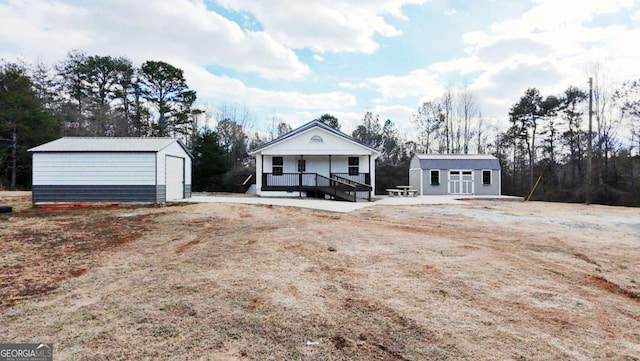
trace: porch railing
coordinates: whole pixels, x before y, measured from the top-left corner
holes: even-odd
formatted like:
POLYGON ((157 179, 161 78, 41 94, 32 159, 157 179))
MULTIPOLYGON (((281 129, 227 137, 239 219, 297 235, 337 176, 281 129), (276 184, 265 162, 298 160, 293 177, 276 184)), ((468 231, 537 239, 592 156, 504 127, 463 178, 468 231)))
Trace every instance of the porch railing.
POLYGON ((355 201, 358 192, 368 192, 366 198, 370 199, 371 186, 346 178, 333 174, 331 178, 315 173, 285 173, 278 175, 271 173, 264 173, 262 176, 262 190, 269 191, 303 191, 307 192, 312 191, 320 192, 341 199, 355 201))
POLYGON ((348 173, 331 173, 331 177, 336 176, 346 179, 347 179, 363 184, 367 184, 367 185, 371 184, 370 173, 359 173, 356 175, 351 175, 348 173))
POLYGON ((370 201, 371 199, 371 193, 373 189, 370 185, 361 183, 354 180, 333 174, 332 178, 348 184, 352 185, 356 191, 356 196, 358 195, 358 191, 361 193, 365 192, 366 196, 367 197, 359 197, 361 198, 365 198, 370 201))

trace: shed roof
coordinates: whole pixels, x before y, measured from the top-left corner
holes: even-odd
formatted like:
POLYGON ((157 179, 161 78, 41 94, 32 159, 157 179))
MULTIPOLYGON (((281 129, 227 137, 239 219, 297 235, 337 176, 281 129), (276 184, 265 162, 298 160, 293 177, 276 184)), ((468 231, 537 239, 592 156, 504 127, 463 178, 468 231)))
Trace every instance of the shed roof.
POLYGON ((415 156, 420 160, 420 168, 425 169, 485 169, 500 170, 500 164, 496 156, 481 154, 416 154, 415 156))
POLYGON ((158 152, 176 142, 182 147, 189 156, 194 158, 181 140, 173 138, 154 138, 150 137, 146 138, 134 137, 119 138, 111 137, 64 137, 30 149, 29 152, 158 152))
POLYGON ((375 154, 380 154, 380 151, 369 146, 364 144, 358 140, 321 122, 317 120, 314 120, 303 125, 296 129, 260 146, 260 147, 249 152, 250 155, 254 155, 274 145, 284 141, 315 127, 320 128, 326 131, 334 134, 345 139, 350 142, 367 149, 375 154))

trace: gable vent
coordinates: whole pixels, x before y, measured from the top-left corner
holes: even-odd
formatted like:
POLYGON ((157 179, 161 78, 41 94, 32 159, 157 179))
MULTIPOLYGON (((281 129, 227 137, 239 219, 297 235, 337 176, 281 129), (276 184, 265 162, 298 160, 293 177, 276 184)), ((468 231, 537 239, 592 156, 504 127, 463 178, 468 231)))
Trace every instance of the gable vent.
POLYGON ((318 135, 314 135, 314 136, 310 138, 310 142, 317 143, 323 143, 323 138, 318 135))

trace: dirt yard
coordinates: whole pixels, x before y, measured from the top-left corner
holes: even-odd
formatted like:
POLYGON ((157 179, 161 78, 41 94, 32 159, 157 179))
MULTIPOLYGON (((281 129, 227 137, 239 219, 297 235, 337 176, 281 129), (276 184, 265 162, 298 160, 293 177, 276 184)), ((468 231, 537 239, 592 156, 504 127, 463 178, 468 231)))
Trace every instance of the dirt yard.
POLYGON ((0 342, 53 342, 56 360, 212 359, 218 360, 640 360, 640 209, 544 203, 472 201, 464 205, 372 207, 346 214, 273 206, 207 204, 57 209, 30 208, 29 193, 0 193, 0 205, 13 205, 18 212, 0 215, 0 342))

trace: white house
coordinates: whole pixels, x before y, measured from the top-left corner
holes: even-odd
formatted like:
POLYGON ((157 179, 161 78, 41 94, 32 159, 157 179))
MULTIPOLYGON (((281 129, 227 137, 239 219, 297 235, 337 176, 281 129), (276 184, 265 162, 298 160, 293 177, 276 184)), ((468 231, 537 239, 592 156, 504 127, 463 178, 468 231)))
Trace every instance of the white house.
POLYGON ((474 154, 416 154, 411 158, 409 173, 409 185, 418 190, 420 195, 445 195, 449 194, 460 195, 501 195, 501 170, 499 160, 495 157, 490 155, 474 154))
POLYGON ((167 138, 98 138, 64 137, 31 149, 33 160, 32 198, 34 203, 43 202, 74 202, 78 201, 97 202, 105 201, 116 202, 144 202, 157 203, 191 197, 191 163, 192 155, 180 140, 167 138))
POLYGON ((312 121, 250 152, 256 159, 256 193, 261 196, 294 197, 315 197, 354 201, 358 198, 370 199, 371 193, 375 188, 375 161, 380 152, 359 142, 353 138, 318 121, 312 121))

